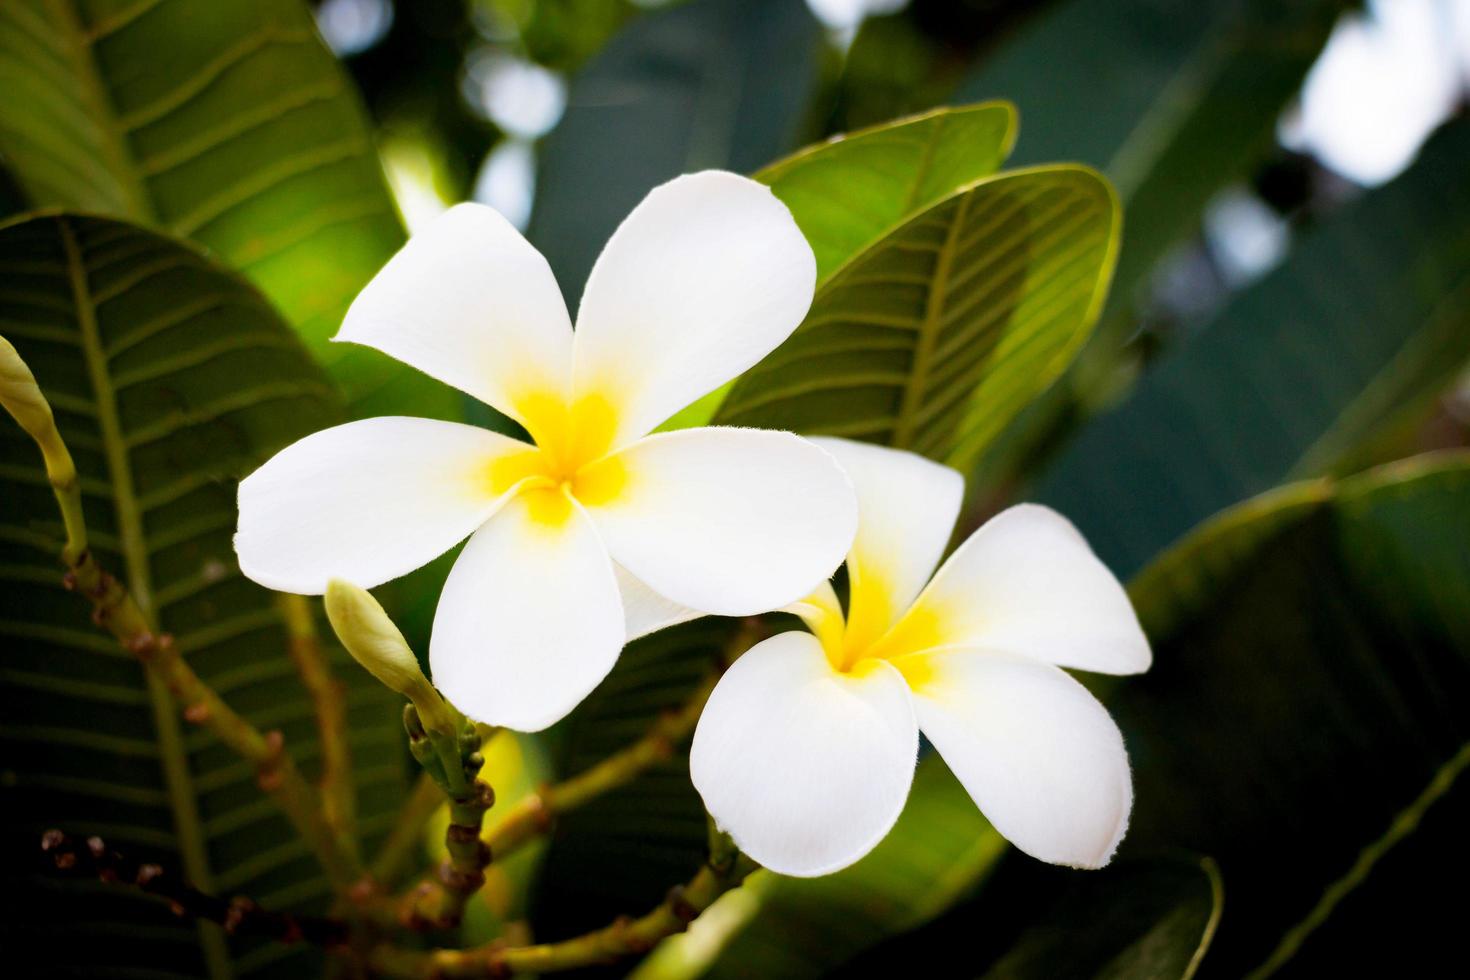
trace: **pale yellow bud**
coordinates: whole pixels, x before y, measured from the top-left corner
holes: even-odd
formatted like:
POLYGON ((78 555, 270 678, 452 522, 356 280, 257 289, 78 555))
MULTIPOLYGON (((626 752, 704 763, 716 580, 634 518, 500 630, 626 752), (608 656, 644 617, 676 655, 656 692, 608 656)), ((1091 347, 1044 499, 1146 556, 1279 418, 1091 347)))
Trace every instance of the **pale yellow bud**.
POLYGON ((9 341, 0 336, 0 402, 41 448, 53 484, 74 479, 75 469, 56 428, 52 411, 32 372, 9 341))
POLYGON ((365 590, 339 578, 329 582, 324 598, 327 616, 337 636, 351 655, 384 685, 408 698, 414 705, 425 728, 440 734, 454 735, 455 727, 452 712, 422 672, 408 643, 375 598, 365 590))

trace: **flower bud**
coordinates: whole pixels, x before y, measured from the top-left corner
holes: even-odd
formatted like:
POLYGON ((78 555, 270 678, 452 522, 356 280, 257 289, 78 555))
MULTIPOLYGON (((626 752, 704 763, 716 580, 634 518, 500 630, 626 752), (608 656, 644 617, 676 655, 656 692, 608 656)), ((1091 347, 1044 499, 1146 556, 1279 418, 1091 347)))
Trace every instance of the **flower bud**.
POLYGON ((0 402, 41 448, 52 483, 57 483, 74 478, 74 466, 56 428, 52 411, 33 374, 12 344, 0 336, 0 402))
POLYGON ((422 672, 409 645, 378 602, 365 589, 339 579, 329 581, 325 596, 326 613, 335 633, 351 655, 384 685, 408 698, 413 704, 425 729, 444 735, 452 735, 455 728, 453 714, 422 672))

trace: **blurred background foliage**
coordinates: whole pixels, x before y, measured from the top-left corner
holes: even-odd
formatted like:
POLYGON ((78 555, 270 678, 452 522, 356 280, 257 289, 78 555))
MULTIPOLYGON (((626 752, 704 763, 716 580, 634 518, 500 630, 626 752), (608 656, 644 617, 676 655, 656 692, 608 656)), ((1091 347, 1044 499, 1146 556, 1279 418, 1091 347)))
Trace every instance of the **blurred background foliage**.
MULTIPOLYGON (((127 220, 29 218, 0 228, 0 328, 35 364, 93 472, 91 491, 162 539, 136 555, 102 522, 99 551, 153 569, 164 626, 197 636, 220 684, 240 684, 248 716, 287 729, 313 767, 305 707, 229 668, 281 627, 266 604, 243 623, 221 622, 222 589, 241 589, 228 549, 229 483, 293 435, 342 416, 395 412, 513 425, 369 351, 326 344, 356 290, 412 230, 458 199, 496 206, 548 256, 572 307, 601 244, 648 188, 681 172, 716 166, 758 175, 787 200, 820 255, 822 276, 813 317, 781 352, 680 420, 779 425, 905 444, 962 466, 971 480, 967 526, 1016 499, 1047 501, 1069 515, 1130 587, 1158 656, 1148 676, 1099 687, 1125 728, 1138 780, 1135 824, 1116 867, 1085 877, 1011 854, 935 757, 925 758, 898 831, 855 868, 812 882, 759 874, 637 968, 638 977, 871 975, 880 971, 1007 977, 1422 973, 1457 949, 1457 902, 1440 899, 1470 868, 1460 831, 1470 809, 1470 513, 1470 119, 1470 3, 1447 0, 338 0, 13 2, 0 3, 0 217, 56 208, 127 220), (191 283, 137 297, 129 319, 238 332, 249 339, 215 370, 268 371, 299 404, 181 411, 227 381, 192 375, 159 399, 120 395, 128 453, 141 448, 142 507, 116 499, 85 404, 85 367, 35 302, 68 249, 99 276, 144 276, 160 262, 191 283), (863 279, 918 275, 871 249, 863 211, 899 237, 989 229, 953 295, 865 294, 863 279), (865 332, 864 318, 919 324, 912 349, 865 332), (148 484, 182 465, 189 480, 156 502, 181 516, 149 512, 148 484), (1004 311, 988 326, 961 316, 978 300, 1004 311), (800 147, 875 125, 873 133, 802 154, 800 147)), ((60 768, 35 745, 49 740, 146 764, 151 700, 139 676, 47 673, 70 612, 38 567, 55 525, 23 445, 4 434, 7 542, 32 551, 5 566, 7 631, 37 662, 5 661, 5 861, 17 871, 38 827, 99 806, 123 806, 137 846, 169 854, 168 792, 146 779, 88 782, 84 755, 60 768), (112 706, 51 727, 42 693, 112 706)), ((528 914, 538 938, 556 939, 655 903, 702 859, 703 815, 679 753, 634 783, 561 820, 549 843, 497 874, 464 938, 483 941, 500 919, 528 914)), ((547 735, 496 750, 507 799, 624 746, 695 686, 731 625, 710 619, 640 640, 585 706, 547 735)), ((97 937, 62 957, 76 975, 232 975, 316 969, 308 954, 185 935, 112 894, 65 894, 28 877, 47 897, 20 922, 97 937)), ((190 741, 203 850, 223 882, 308 908, 322 887, 295 851, 264 848, 280 831, 226 763, 190 741)), ((421 650, 449 557, 383 591, 421 650)), ((217 354, 137 343, 117 388, 217 354)), ((369 842, 404 786, 386 763, 359 775, 374 793, 363 815, 369 842)), ((364 746, 390 737, 367 692, 354 705, 364 746)), ((46 316, 80 317, 85 298, 70 294, 46 316)))

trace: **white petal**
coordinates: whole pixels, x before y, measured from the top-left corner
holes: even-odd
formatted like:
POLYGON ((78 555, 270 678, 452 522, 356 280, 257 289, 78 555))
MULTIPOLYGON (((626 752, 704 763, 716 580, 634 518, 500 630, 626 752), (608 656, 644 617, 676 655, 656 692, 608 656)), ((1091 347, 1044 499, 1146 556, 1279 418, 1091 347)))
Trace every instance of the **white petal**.
POLYGON ((427 419, 386 417, 358 421, 314 433, 277 453, 239 485, 239 521, 235 544, 243 574, 272 589, 319 595, 334 576, 368 589, 413 570, 455 545, 495 512, 509 487, 498 485, 491 472, 494 461, 529 450, 525 444, 477 427, 427 419))
POLYGON ((678 604, 654 591, 621 566, 615 564, 615 570, 624 611, 627 636, 629 642, 640 637, 674 625, 702 617, 704 613, 678 604))
POLYGON ((856 504, 848 480, 831 456, 810 442, 788 433, 752 429, 698 428, 658 434, 642 439, 611 458, 620 461, 627 482, 617 494, 587 507, 614 558, 656 592, 681 605, 716 615, 748 615, 779 608, 809 593, 838 567, 856 529, 856 504))
POLYGON ((903 658, 897 663, 913 684, 914 704, 921 728, 997 830, 1021 850, 1041 860, 1085 869, 1107 864, 1126 830, 1132 799, 1131 775, 1121 735, 1105 709, 1082 685, 1056 667, 1009 654, 953 649, 903 658))
POLYGON ((590 274, 577 316, 575 386, 579 395, 605 393, 619 408, 618 445, 646 433, 680 409, 751 367, 788 337, 805 316, 813 296, 816 269, 813 253, 785 206, 765 186, 735 174, 709 171, 677 178, 651 191, 612 235, 590 274))
POLYGON ((863 647, 880 637, 912 603, 934 571, 953 530, 963 497, 964 479, 957 471, 910 452, 837 438, 812 438, 837 459, 852 481, 858 500, 859 518, 856 538, 847 558, 850 592, 847 631, 850 643, 863 647))
POLYGON ((1152 660, 1149 645, 1123 587, 1094 554, 1072 524, 1051 509, 1036 505, 1017 505, 992 518, 951 555, 888 640, 910 650, 948 645, 967 645, 1008 652, 1067 667, 1112 674, 1130 674, 1147 670, 1152 660))
POLYGON ((744 654, 719 681, 697 725, 690 756, 692 781, 718 825, 754 860, 778 873, 807 877, 831 873, 858 860, 884 838, 900 815, 912 781, 918 745, 913 708, 902 677, 887 663, 873 660, 865 671, 843 674, 833 671, 814 636, 791 631, 765 640, 744 654))
POLYGON ((524 731, 538 731, 563 718, 610 672, 624 643, 625 627, 613 566, 589 519, 569 502, 558 516, 549 520, 533 503, 532 497, 557 491, 542 490, 521 494, 472 537, 452 569, 440 598, 431 635, 430 660, 434 684, 459 710, 477 721, 524 731))
POLYGON ((519 405, 528 398, 550 393, 563 400, 570 382, 573 337, 565 303, 546 260, 495 210, 480 204, 458 204, 411 239, 364 288, 350 308, 335 339, 371 346, 475 397, 524 422, 519 405))

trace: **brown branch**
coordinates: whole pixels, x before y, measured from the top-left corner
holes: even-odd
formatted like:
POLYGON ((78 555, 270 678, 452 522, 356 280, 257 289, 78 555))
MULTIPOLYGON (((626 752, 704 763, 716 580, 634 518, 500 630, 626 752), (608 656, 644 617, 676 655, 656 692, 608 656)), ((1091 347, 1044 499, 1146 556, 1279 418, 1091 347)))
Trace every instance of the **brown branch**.
POLYGON ((335 835, 324 820, 319 798, 285 751, 283 735, 277 730, 263 733, 228 706, 194 671, 179 654, 170 634, 155 633, 124 585, 100 567, 88 549, 72 562, 63 580, 67 588, 84 596, 93 605, 92 621, 109 632, 153 674, 163 682, 181 708, 185 720, 206 728, 237 754, 255 765, 258 786, 275 800, 317 856, 328 878, 343 893, 362 875, 357 857, 341 849, 335 835))
POLYGON ((399 811, 393 828, 373 861, 370 871, 371 876, 381 887, 390 888, 407 872, 409 863, 419 852, 425 826, 445 800, 444 793, 429 774, 421 773, 406 801, 399 811))
POLYGON ((660 905, 637 919, 620 918, 607 927, 558 943, 512 946, 497 942, 465 950, 441 949, 423 952, 382 945, 369 954, 370 967, 386 976, 406 980, 454 980, 458 978, 507 977, 516 973, 540 973, 567 970, 609 962, 625 956, 647 952, 664 938, 687 930, 687 925, 725 893, 738 885, 755 865, 741 858, 727 839, 712 849, 709 859, 687 885, 674 887, 660 905))
POLYGON ((520 799, 489 835, 488 844, 497 859, 503 859, 525 844, 550 830, 557 817, 576 809, 605 793, 629 783, 655 765, 670 758, 678 746, 690 736, 719 678, 730 663, 762 637, 764 627, 759 619, 749 618, 742 622, 713 671, 703 679, 682 705, 662 713, 642 737, 582 772, 520 799))
POLYGON ((304 942, 325 947, 343 946, 349 941, 350 930, 343 921, 322 917, 298 915, 265 909, 244 897, 225 899, 199 891, 182 878, 157 864, 137 862, 108 847, 100 837, 92 836, 81 842, 53 828, 42 836, 41 847, 57 870, 75 877, 95 877, 105 882, 134 887, 167 901, 174 915, 206 920, 220 924, 229 934, 266 938, 282 943, 304 942))
POLYGON ((319 783, 324 819, 335 834, 340 848, 349 853, 356 853, 356 804, 347 734, 345 685, 333 676, 317 633, 310 604, 305 596, 279 593, 276 598, 287 630, 289 653, 313 704, 322 752, 322 768, 319 783))

